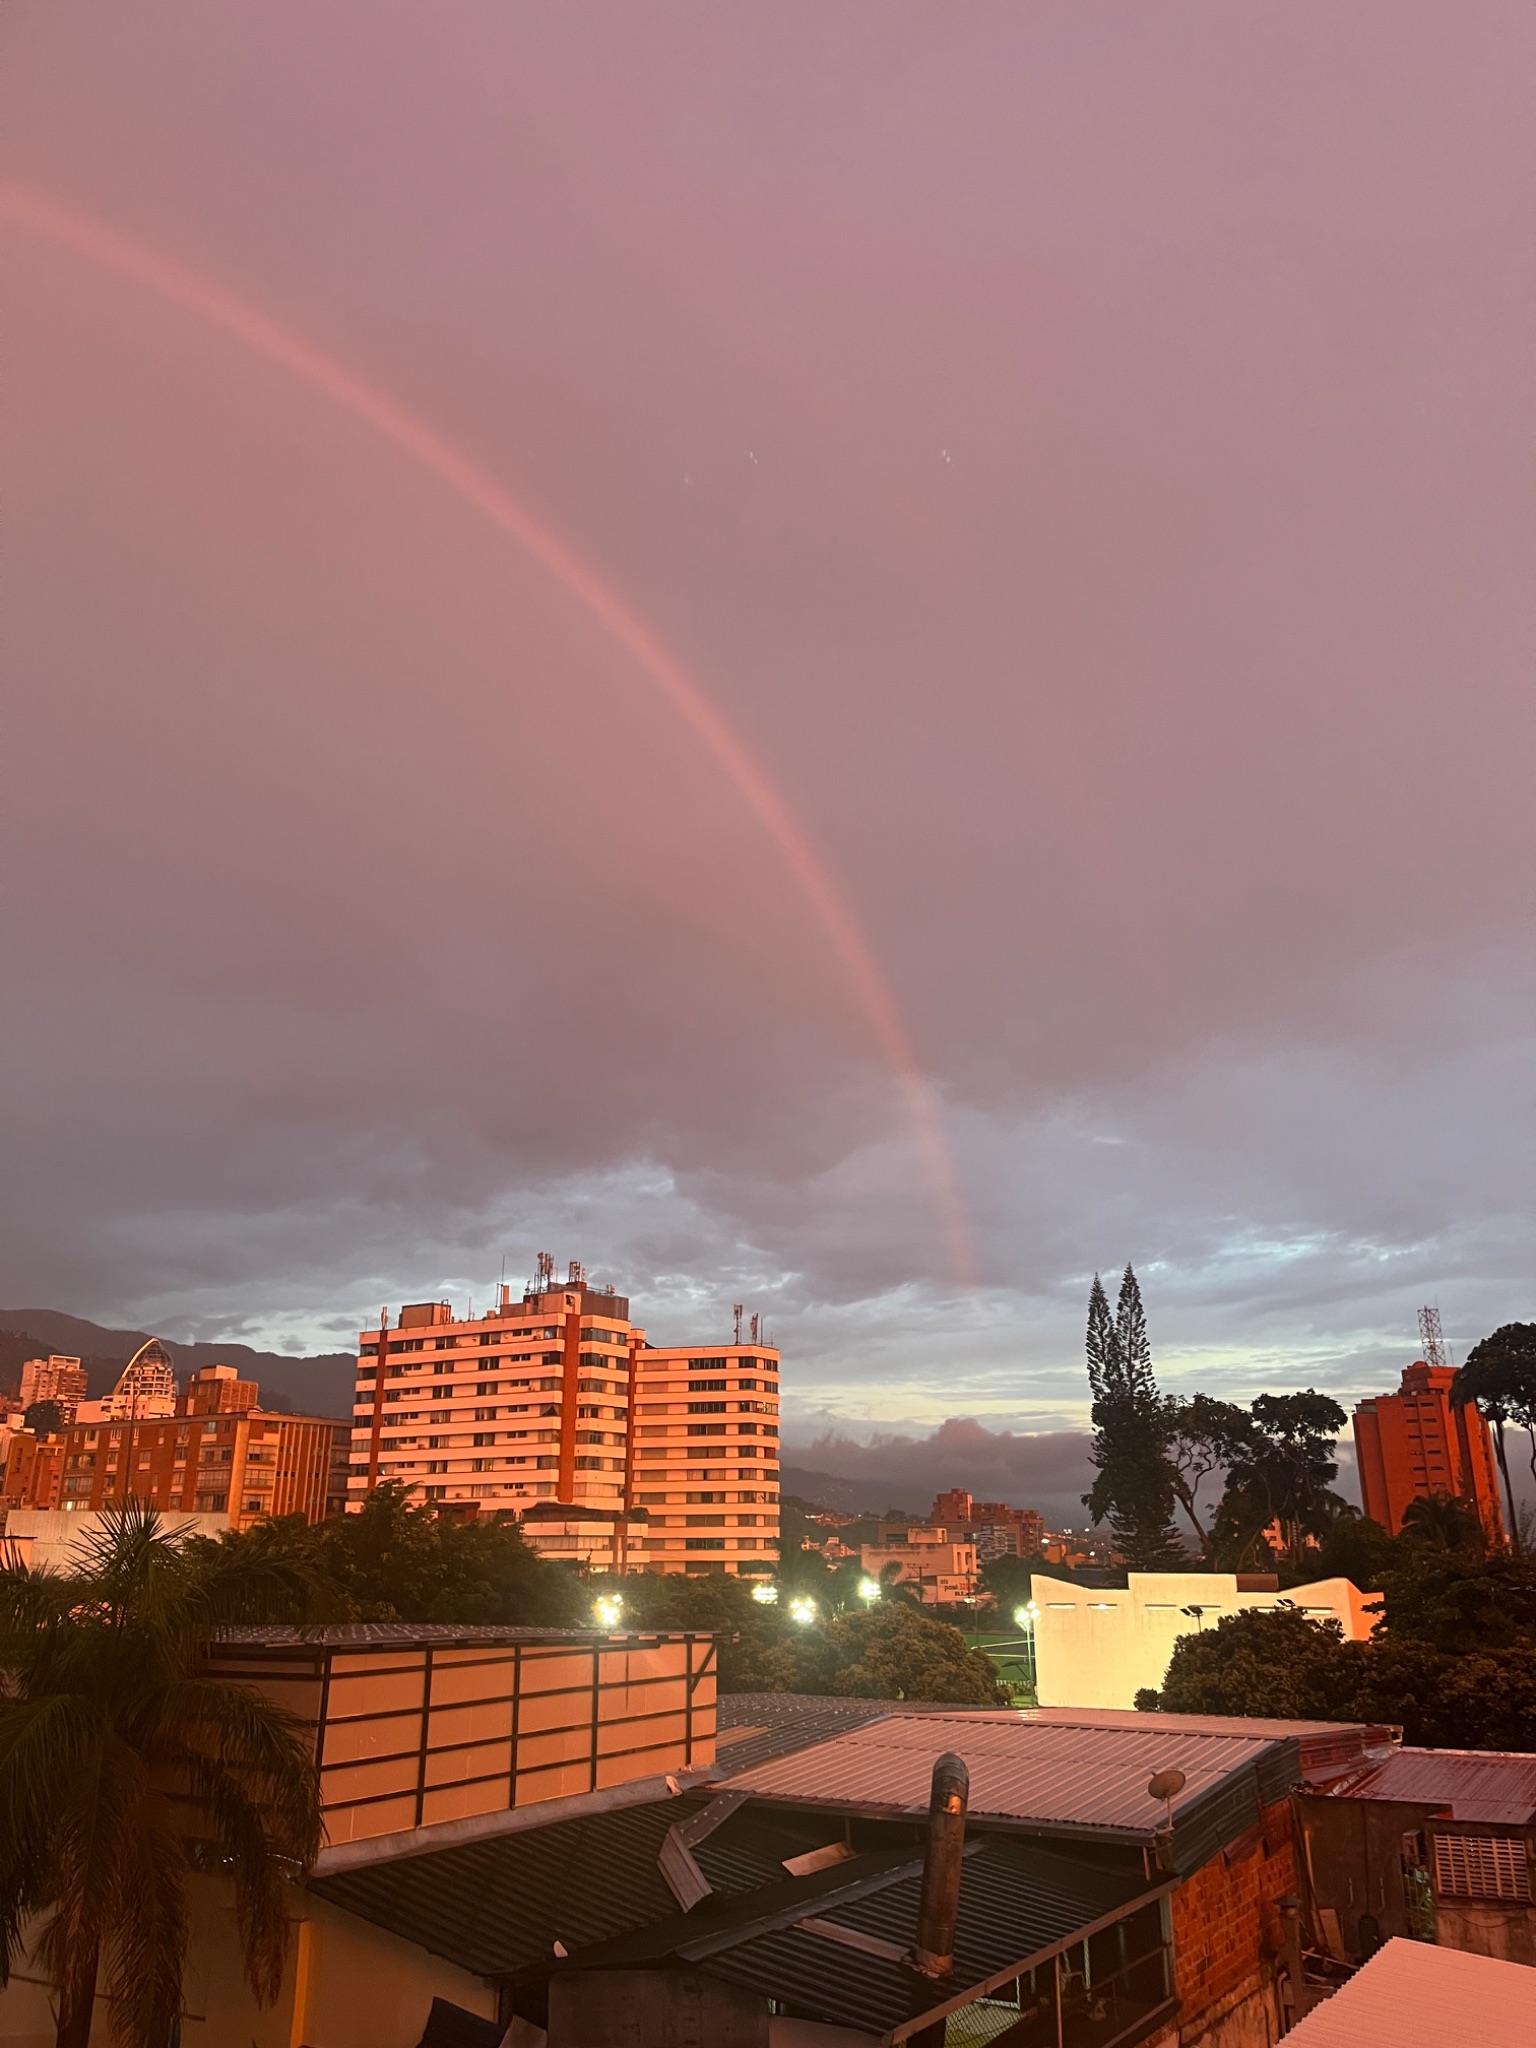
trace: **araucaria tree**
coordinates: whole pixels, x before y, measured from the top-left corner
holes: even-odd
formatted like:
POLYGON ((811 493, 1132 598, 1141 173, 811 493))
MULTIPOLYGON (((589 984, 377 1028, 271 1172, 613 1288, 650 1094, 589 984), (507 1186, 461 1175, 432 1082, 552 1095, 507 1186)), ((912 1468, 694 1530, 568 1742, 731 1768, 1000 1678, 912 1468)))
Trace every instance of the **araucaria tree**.
POLYGON ((1128 1564, 1139 1571, 1173 1567, 1188 1561, 1171 1528, 1176 1491, 1168 1453, 1169 1415, 1155 1380, 1141 1292, 1133 1269, 1127 1264, 1113 1317, 1099 1275, 1095 1275, 1089 1298, 1086 1349, 1094 1432, 1090 1457, 1098 1476, 1084 1501, 1095 1521, 1107 1521, 1128 1564))
POLYGON ((0 1985, 25 1954, 58 1985, 57 2048, 87 2048, 102 1989, 106 2029, 120 2048, 163 2048, 178 2037, 187 1936, 187 1876, 199 1866, 225 1875, 251 1987, 263 2003, 278 1995, 289 1931, 288 1881, 304 1874, 318 1850, 321 1822, 311 1741, 294 1717, 253 1691, 217 1677, 204 1652, 221 1622, 266 1618, 303 1597, 277 1565, 193 1557, 170 1537, 152 1510, 132 1502, 112 1512, 82 1571, 65 1578, 0 1564, 0 1985))
POLYGON ((1474 1405, 1493 1426, 1494 1443, 1508 1507, 1509 1537, 1514 1555, 1521 1556, 1523 1547, 1510 1476, 1505 1430, 1509 1422, 1525 1428, 1529 1434, 1531 1471, 1536 1478, 1536 1323, 1505 1324, 1474 1346, 1452 1383, 1451 1400, 1455 1406, 1474 1405))

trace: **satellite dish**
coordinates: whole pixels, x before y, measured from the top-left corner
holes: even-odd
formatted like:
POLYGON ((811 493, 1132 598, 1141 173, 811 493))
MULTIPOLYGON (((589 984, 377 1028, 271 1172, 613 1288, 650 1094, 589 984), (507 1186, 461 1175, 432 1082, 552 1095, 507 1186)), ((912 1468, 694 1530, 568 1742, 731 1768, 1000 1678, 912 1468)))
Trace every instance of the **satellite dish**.
POLYGON ((1186 1774, 1176 1768, 1156 1772, 1148 1784, 1148 1797, 1168 1803, 1185 1788, 1187 1781, 1186 1774))

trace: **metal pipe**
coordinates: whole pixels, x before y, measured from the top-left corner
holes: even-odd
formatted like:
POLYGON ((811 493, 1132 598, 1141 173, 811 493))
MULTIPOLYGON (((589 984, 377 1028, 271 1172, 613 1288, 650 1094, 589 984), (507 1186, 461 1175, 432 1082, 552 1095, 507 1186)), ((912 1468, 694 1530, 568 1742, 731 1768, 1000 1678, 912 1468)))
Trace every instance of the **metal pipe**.
POLYGON ((969 1789, 968 1769, 963 1760, 951 1752, 939 1756, 933 1768, 915 1956, 918 1967, 930 1977, 945 1977, 952 1971, 969 1789))

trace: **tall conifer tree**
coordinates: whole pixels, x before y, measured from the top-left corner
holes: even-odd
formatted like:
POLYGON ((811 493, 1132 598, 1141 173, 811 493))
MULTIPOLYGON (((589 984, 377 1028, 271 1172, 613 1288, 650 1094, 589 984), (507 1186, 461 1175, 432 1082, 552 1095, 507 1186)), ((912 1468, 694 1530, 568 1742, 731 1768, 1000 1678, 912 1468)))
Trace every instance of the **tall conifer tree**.
POLYGON ((1172 1529, 1175 1496, 1174 1479, 1167 1455, 1168 1411, 1155 1381, 1143 1302, 1134 1270, 1127 1264, 1121 1283, 1116 1312, 1111 1320, 1107 1297, 1097 1273, 1090 1291, 1086 1346, 1094 1431, 1091 1459, 1098 1475, 1084 1501, 1095 1521, 1107 1521, 1130 1568, 1144 1570, 1176 1567, 1188 1560, 1172 1529))

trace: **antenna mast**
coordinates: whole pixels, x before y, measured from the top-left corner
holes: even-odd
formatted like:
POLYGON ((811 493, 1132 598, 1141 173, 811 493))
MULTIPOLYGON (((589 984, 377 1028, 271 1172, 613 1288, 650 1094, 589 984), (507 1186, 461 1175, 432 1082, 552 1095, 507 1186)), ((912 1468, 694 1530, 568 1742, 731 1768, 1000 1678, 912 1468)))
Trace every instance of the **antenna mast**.
POLYGON ((1430 1366, 1450 1368, 1452 1364, 1449 1347, 1444 1337, 1438 1306, 1427 1305, 1419 1308, 1417 1317, 1424 1359, 1430 1366))

